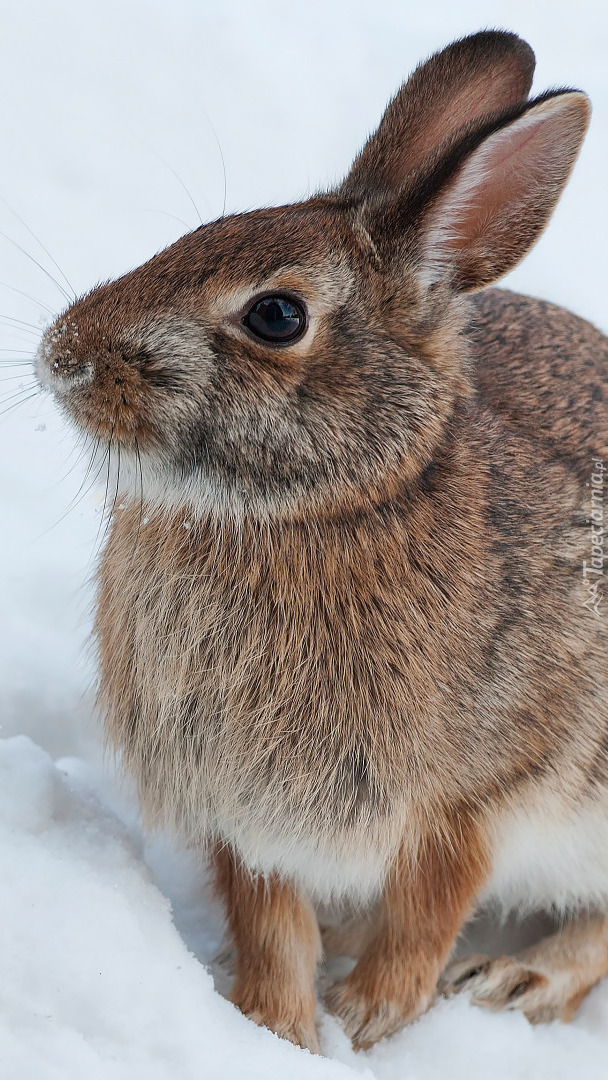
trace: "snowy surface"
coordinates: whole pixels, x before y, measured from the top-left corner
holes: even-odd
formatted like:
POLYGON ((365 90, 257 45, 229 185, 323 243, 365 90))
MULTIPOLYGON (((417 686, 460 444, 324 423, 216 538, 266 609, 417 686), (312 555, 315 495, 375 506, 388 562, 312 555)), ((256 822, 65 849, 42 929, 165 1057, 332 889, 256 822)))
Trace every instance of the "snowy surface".
MULTIPOLYGON (((103 491, 78 492, 86 462, 47 400, 34 398, 1 418, 0 652, 0 928, 0 1077, 12 1080, 158 1080, 376 1076, 378 1080, 606 1078, 608 1056, 608 984, 594 990, 571 1025, 532 1029, 518 1014, 488 1015, 459 1000, 441 1002, 415 1025, 369 1052, 355 1055, 334 1019, 319 1015, 324 1058, 314 1058, 248 1022, 224 1000, 228 976, 210 963, 222 939, 221 915, 205 886, 204 868, 169 837, 143 837, 132 797, 103 756, 91 702, 87 641, 90 625, 90 577, 102 537, 100 519, 103 491)), ((137 264, 199 220, 184 183, 205 220, 227 211, 292 200, 340 176, 401 80, 420 58, 453 38, 489 24, 514 29, 534 44, 538 59, 536 86, 581 85, 596 105, 592 129, 573 180, 544 239, 509 282, 512 287, 562 302, 608 330, 604 273, 608 226, 605 191, 608 137, 608 10, 602 2, 557 3, 538 0, 435 2, 336 0, 290 4, 239 0, 50 2, 26 0, 5 6, 0 51, 2 173, 0 190, 0 337, 3 405, 30 377, 12 362, 26 360, 44 321, 63 301, 49 277, 14 245, 23 247, 55 277, 59 272, 16 214, 34 230, 80 292, 137 264)), ((489 923, 477 931, 499 949, 497 932, 489 923)))

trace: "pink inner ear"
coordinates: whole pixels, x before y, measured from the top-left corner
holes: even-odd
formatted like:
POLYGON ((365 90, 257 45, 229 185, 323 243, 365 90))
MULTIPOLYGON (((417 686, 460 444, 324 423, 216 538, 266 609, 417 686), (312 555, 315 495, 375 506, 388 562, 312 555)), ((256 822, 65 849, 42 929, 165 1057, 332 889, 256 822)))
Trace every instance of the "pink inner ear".
MULTIPOLYGON (((436 279, 447 266, 457 267, 468 263, 465 277, 481 273, 481 278, 495 279, 517 263, 540 235, 566 182, 583 138, 589 115, 587 99, 582 94, 571 92, 549 98, 528 110, 523 116, 488 137, 467 159, 441 193, 427 216, 423 239, 423 254, 431 280, 436 279)), ((480 287, 490 280, 482 280, 467 287, 480 287)))
POLYGON ((445 235, 445 250, 456 250, 479 240, 488 226, 500 213, 503 208, 515 208, 519 199, 522 203, 531 195, 531 188, 535 183, 536 168, 533 155, 540 152, 544 160, 543 150, 552 150, 542 144, 548 137, 540 117, 521 127, 517 126, 498 133, 490 139, 465 171, 445 207, 446 216, 452 217, 452 231, 445 235))

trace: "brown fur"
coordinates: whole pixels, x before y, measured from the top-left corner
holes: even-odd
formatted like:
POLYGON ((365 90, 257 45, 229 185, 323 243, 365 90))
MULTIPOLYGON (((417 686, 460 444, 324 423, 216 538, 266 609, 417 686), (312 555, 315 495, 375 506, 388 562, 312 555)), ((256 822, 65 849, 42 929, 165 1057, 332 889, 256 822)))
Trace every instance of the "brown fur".
POLYGON ((319 931, 314 913, 309 905, 291 886, 272 877, 265 879, 249 873, 226 846, 217 845, 212 856, 217 891, 224 903, 227 922, 236 950, 236 972, 230 998, 246 1015, 300 1046, 318 1050, 315 1022, 314 976, 320 953, 319 931))
POLYGON ((608 805, 607 621, 589 608, 582 566, 589 553, 589 485, 593 459, 608 458, 608 412, 603 389, 608 363, 608 342, 593 327, 550 305, 494 290, 464 298, 521 259, 543 229, 573 164, 589 115, 584 95, 569 91, 526 103, 531 51, 511 35, 481 34, 433 58, 401 91, 342 189, 298 205, 223 219, 192 233, 126 277, 92 291, 61 317, 42 343, 39 371, 69 416, 110 451, 116 500, 100 570, 97 621, 101 696, 109 738, 135 778, 146 820, 171 824, 196 846, 209 846, 238 954, 234 1000, 249 1014, 295 1041, 315 1047, 312 988, 318 941, 309 903, 347 901, 365 915, 383 896, 377 937, 331 1000, 358 1045, 366 1045, 427 1008, 457 931, 492 875, 508 815, 551 807, 567 821, 591 807, 605 817, 608 805), (287 347, 264 344, 245 329, 242 321, 256 296, 289 292, 307 309, 307 332, 287 347))
POLYGON ((389 874, 384 892, 382 913, 377 932, 350 975, 330 989, 327 1000, 330 1009, 340 1017, 356 1048, 367 1049, 381 1036, 389 1034, 422 1014, 432 1001, 439 976, 462 924, 473 907, 474 900, 487 874, 488 862, 483 840, 477 827, 471 820, 461 817, 456 822, 439 829, 421 845, 414 860, 408 850, 399 854, 389 874))
POLYGON ((364 148, 356 160, 342 188, 343 192, 368 194, 368 172, 373 169, 378 187, 393 188, 400 185, 404 174, 425 164, 428 157, 466 125, 525 100, 531 87, 535 63, 534 54, 528 45, 514 35, 498 35, 488 32, 460 40, 419 66, 388 106, 375 137, 364 148), (420 98, 424 98, 424 114, 420 108, 420 98))

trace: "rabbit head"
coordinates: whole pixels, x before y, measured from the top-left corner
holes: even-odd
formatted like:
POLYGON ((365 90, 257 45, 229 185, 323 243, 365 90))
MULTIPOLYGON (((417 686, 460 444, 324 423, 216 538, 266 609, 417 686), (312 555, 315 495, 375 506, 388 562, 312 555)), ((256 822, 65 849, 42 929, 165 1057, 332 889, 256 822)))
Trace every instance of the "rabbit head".
POLYGON ((189 504, 203 514, 297 515, 316 505, 329 513, 386 497, 425 468, 451 414, 469 391, 466 348, 461 332, 464 316, 463 295, 492 283, 523 258, 545 226, 571 171, 589 121, 588 99, 577 91, 552 92, 528 103, 534 56, 527 45, 510 33, 484 32, 453 44, 418 68, 396 95, 341 187, 297 204, 222 218, 189 233, 139 268, 97 288, 71 306, 45 334, 38 356, 38 377, 91 440, 120 449, 121 487, 169 505, 189 504))

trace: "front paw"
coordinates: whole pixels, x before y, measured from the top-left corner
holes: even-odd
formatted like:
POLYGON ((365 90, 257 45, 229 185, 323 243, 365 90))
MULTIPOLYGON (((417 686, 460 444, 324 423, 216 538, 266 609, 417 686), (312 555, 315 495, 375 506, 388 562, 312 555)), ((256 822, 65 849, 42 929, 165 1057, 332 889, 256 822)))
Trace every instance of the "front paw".
POLYGON ((357 966, 349 976, 333 985, 326 994, 325 1002, 329 1011, 341 1019, 346 1034, 351 1038, 354 1049, 359 1050, 369 1049, 380 1039, 394 1033, 406 1024, 416 1019, 427 1010, 434 996, 433 990, 423 990, 418 979, 408 979, 404 984, 396 985, 389 970, 386 974, 369 980, 364 970, 359 971, 357 966))
POLYGON ((314 1054, 320 1054, 320 1047, 315 1024, 314 1009, 307 1011, 307 1015, 300 1013, 291 1016, 287 1010, 268 1007, 259 1003, 254 1005, 249 1001, 231 995, 230 1000, 251 1020, 259 1026, 263 1026, 268 1028, 280 1037, 314 1054))

